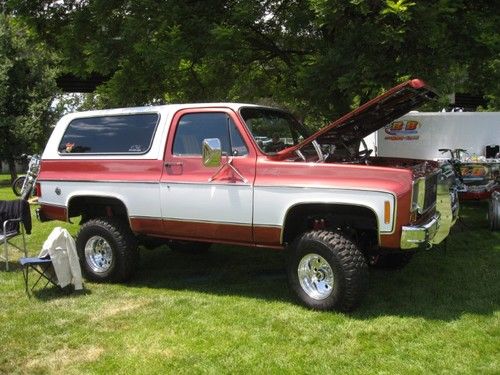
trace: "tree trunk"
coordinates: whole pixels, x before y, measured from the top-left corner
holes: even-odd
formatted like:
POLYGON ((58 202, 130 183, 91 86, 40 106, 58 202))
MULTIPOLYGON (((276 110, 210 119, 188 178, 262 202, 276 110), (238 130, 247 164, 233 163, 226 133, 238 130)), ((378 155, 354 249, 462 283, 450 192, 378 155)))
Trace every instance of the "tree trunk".
POLYGON ((7 159, 8 167, 9 165, 9 170, 11 178, 11 184, 17 178, 17 174, 15 162, 14 158, 11 156, 10 155, 7 159))

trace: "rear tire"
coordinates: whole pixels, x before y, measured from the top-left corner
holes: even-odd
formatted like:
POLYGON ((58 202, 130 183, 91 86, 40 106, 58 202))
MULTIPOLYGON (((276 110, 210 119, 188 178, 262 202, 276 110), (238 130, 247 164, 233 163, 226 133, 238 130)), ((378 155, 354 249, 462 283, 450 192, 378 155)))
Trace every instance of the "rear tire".
POLYGON ((500 192, 493 192, 491 197, 489 201, 489 205, 488 216, 490 228, 491 231, 495 231, 500 230, 500 192))
POLYGON ((299 301, 308 307, 319 310, 332 310, 349 311, 359 304, 367 285, 368 277, 368 271, 364 256, 354 241, 345 234, 340 232, 320 231, 309 231, 299 237, 290 245, 287 269, 289 284, 299 301))
POLYGON ((83 272, 87 279, 100 282, 119 282, 128 280, 134 272, 138 261, 138 252, 136 239, 127 224, 119 220, 107 218, 98 218, 87 221, 81 228, 76 239, 76 246, 83 272))

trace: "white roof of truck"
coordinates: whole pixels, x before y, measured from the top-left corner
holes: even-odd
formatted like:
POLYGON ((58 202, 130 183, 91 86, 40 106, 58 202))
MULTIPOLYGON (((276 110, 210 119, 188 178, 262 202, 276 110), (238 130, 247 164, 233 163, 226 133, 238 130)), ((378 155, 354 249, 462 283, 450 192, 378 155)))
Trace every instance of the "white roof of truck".
POLYGON ((220 103, 195 103, 179 104, 157 105, 134 107, 130 107, 98 110, 75 112, 66 115, 62 118, 66 117, 71 119, 75 118, 108 115, 115 115, 131 113, 144 113, 157 112, 161 113, 170 112, 176 112, 183 109, 194 108, 229 108, 236 111, 243 107, 255 107, 259 106, 255 104, 241 103, 222 102, 220 103))
POLYGON ((160 116, 160 122, 154 137, 151 147, 147 153, 139 155, 93 155, 89 154, 73 155, 70 157, 89 159, 162 159, 168 130, 174 114, 180 110, 194 108, 228 108, 237 111, 243 107, 258 107, 254 104, 234 103, 189 103, 187 104, 175 104, 152 106, 122 108, 76 112, 65 115, 57 123, 49 139, 42 156, 42 159, 50 159, 55 160, 64 158, 68 158, 68 155, 61 155, 58 151, 58 146, 69 123, 73 120, 79 118, 120 115, 143 113, 158 113, 160 116))

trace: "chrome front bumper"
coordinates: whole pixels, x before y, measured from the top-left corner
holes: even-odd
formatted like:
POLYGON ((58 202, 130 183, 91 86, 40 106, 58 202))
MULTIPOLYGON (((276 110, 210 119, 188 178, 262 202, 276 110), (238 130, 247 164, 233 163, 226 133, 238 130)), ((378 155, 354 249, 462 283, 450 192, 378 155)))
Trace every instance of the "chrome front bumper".
POLYGON ((433 242, 440 225, 440 219, 441 215, 437 212, 428 222, 417 226, 403 226, 402 228, 401 245, 400 243, 401 249, 405 250, 423 248, 428 248, 432 246, 433 242))
POLYGON ((436 214, 426 222, 415 226, 403 226, 400 246, 402 250, 408 250, 424 248, 430 248, 432 245, 441 243, 449 234, 451 228, 455 223, 458 217, 459 209, 458 199, 456 189, 450 187, 450 182, 443 178, 439 182, 437 187, 436 214))

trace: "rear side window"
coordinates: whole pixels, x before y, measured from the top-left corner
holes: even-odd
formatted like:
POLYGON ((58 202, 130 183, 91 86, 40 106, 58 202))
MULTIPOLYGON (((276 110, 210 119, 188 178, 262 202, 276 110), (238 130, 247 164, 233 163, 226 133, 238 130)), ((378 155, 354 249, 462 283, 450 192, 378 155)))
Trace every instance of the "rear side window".
POLYGON ((134 114, 132 115, 104 116, 98 117, 81 118, 71 121, 67 128, 58 148, 59 153, 64 154, 133 154, 144 154, 150 149, 152 141, 159 119, 159 114, 134 114))

